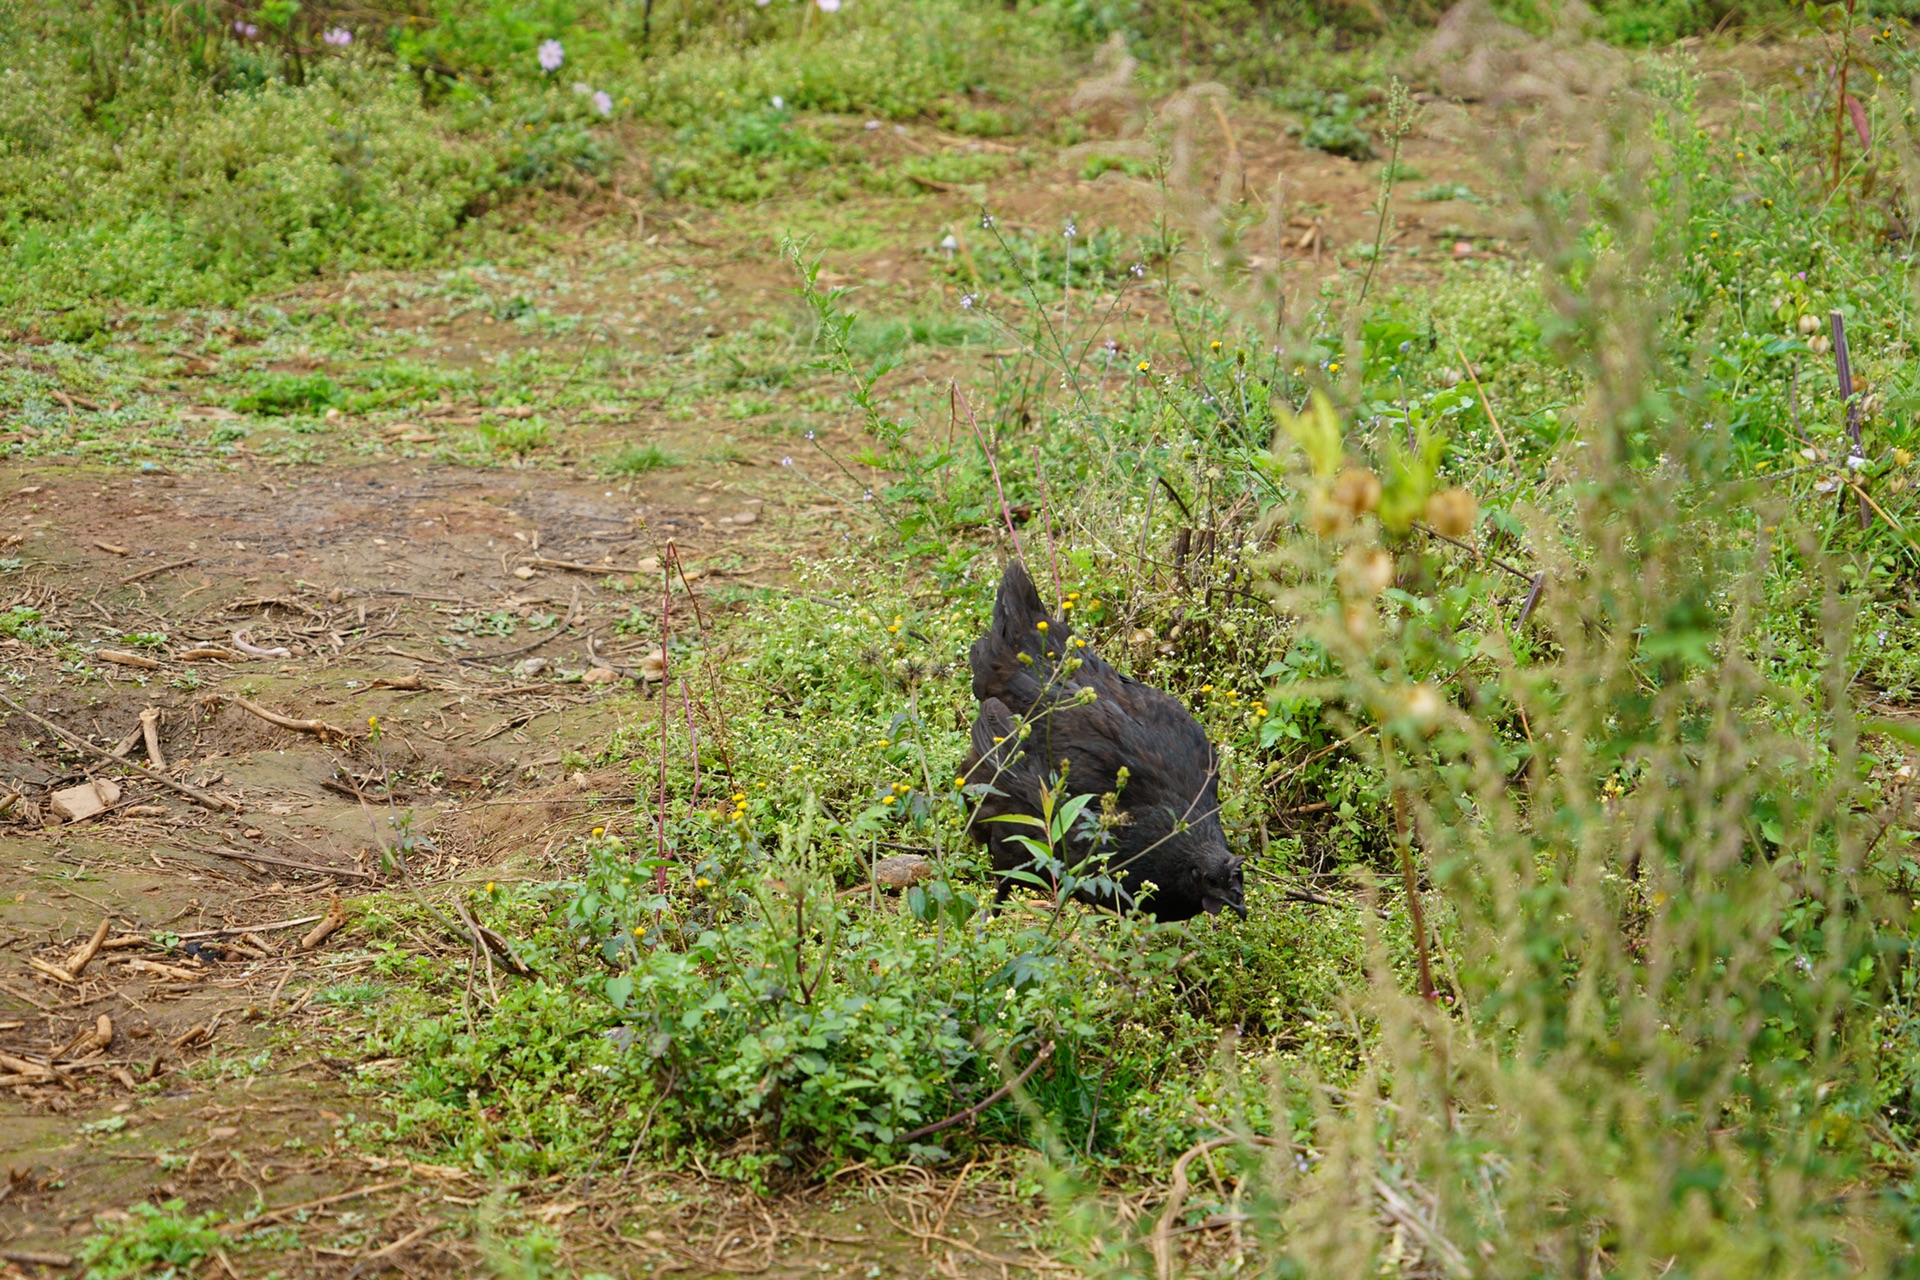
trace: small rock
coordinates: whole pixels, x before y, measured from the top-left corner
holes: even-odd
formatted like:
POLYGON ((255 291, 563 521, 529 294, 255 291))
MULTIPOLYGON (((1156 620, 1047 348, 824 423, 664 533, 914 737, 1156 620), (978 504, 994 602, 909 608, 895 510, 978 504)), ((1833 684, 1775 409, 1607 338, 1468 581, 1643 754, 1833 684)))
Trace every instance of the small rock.
POLYGON ((611 668, 595 667, 584 673, 581 679, 581 683, 592 685, 609 684, 617 682, 619 678, 618 672, 611 668))
POLYGON ((758 515, 757 511, 747 510, 736 514, 732 518, 734 525, 751 525, 757 521, 758 515))
POLYGON ((550 660, 544 657, 528 657, 517 664, 514 669, 517 674, 524 677, 538 676, 550 667, 550 660))
POLYGON ((224 1140, 233 1138, 238 1136, 240 1131, 238 1127, 230 1126, 218 1126, 209 1129, 206 1136, 211 1140, 224 1140))
POLYGON ((528 580, 538 576, 538 571, 532 567, 527 565, 522 565, 513 570, 513 576, 518 579, 523 580, 528 580))
POLYGON ((885 858, 875 863, 873 869, 873 881, 884 887, 894 889, 904 889, 922 881, 933 878, 936 872, 934 865, 927 859, 918 855, 904 854, 885 858))
POLYGON ((75 822, 94 816, 120 800, 121 790, 117 784, 108 779, 97 779, 55 792, 49 798, 49 809, 64 822, 75 822))
POLYGON ((1470 241, 1460 240, 1454 243, 1452 247, 1452 255, 1457 259, 1462 259, 1472 257, 1474 253, 1474 248, 1470 241))

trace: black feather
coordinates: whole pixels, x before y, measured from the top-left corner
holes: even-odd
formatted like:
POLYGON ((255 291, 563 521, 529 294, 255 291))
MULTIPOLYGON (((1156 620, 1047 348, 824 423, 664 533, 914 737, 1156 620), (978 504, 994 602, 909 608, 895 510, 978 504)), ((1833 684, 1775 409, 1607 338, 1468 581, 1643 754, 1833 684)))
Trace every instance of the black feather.
MULTIPOLYGON (((1126 677, 1077 641, 1070 622, 1049 615, 1023 565, 1015 559, 1004 570, 990 626, 970 651, 974 693, 981 703, 961 773, 969 784, 988 784, 971 818, 970 833, 987 844, 1004 895, 1007 873, 1031 864, 1031 852, 1014 838, 1033 829, 992 820, 1010 814, 1040 815, 1042 784, 1064 774, 1066 795, 1116 793, 1124 820, 1101 847, 1121 891, 1117 901, 1086 891, 1081 896, 1112 906, 1137 906, 1165 921, 1228 908, 1245 915, 1241 861, 1229 852, 1218 820, 1217 755, 1200 727, 1180 703, 1164 692, 1126 677)), ((1073 862, 1095 851, 1084 842, 1062 856, 1073 862)))

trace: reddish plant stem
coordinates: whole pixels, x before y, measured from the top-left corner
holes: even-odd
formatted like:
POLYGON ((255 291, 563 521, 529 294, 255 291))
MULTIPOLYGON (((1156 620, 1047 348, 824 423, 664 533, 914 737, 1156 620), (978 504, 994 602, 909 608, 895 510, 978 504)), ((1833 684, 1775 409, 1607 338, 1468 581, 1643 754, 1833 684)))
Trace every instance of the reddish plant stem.
POLYGON ((1407 812, 1407 800, 1404 788, 1395 788, 1393 795, 1394 814, 1397 840, 1400 850, 1404 886, 1415 943, 1419 977, 1420 995, 1430 1003, 1438 1000, 1432 976, 1423 906, 1418 890, 1412 855, 1412 841, 1407 812))
POLYGON ((1837 188, 1841 180, 1845 128, 1848 117, 1847 102, 1852 40, 1856 0, 1847 0, 1845 24, 1841 34, 1842 45, 1838 75, 1835 128, 1832 152, 1832 185, 1837 188))
POLYGON ((1040 450, 1036 444, 1032 449, 1041 498, 1041 510, 1044 531, 1046 536, 1055 591, 1056 604, 1062 603, 1062 583, 1059 571, 1055 541, 1052 533, 1050 503, 1040 450))
POLYGON ((982 431, 970 403, 959 390, 956 381, 952 384, 954 393, 967 411, 972 429, 988 461, 1007 530, 1018 555, 1024 560, 1024 552, 1012 520, 1011 511, 1004 492, 995 454, 991 445, 982 431))
POLYGON ((671 591, 673 570, 677 557, 674 544, 670 542, 666 545, 663 573, 661 646, 660 743, 658 770, 658 801, 656 855, 658 863, 655 875, 656 890, 663 893, 667 890, 666 863, 668 859, 666 840, 667 802, 667 757, 668 741, 667 690, 669 654, 671 631, 671 591))

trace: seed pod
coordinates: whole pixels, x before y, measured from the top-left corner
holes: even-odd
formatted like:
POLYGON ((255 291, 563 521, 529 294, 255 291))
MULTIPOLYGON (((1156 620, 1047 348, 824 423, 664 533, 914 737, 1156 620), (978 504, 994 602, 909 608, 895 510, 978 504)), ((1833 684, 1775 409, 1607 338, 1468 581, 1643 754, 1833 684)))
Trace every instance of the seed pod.
POLYGON ((1341 592, 1350 600, 1371 600, 1391 585, 1394 575, 1393 557, 1382 548, 1356 546, 1349 549, 1341 559, 1338 575, 1341 592))
POLYGON ((1809 314, 1799 316, 1797 324, 1799 333, 1803 336, 1811 336, 1819 332, 1821 325, 1819 318, 1809 314))
POLYGON ((1453 487, 1434 493, 1428 498, 1425 509, 1425 520, 1432 529, 1447 537, 1462 539, 1470 535, 1477 519, 1477 499, 1467 490, 1460 487, 1453 487))
POLYGON ((1356 518, 1374 510, 1378 505, 1382 491, 1381 480, 1369 469, 1351 468, 1344 471, 1334 480, 1331 491, 1332 500, 1345 508, 1349 515, 1356 518))
POLYGON ((1831 340, 1824 335, 1818 335, 1808 339, 1808 347, 1814 354, 1825 355, 1831 351, 1831 340))
POLYGON ((1307 511, 1307 522, 1310 529, 1318 536, 1329 537, 1346 529, 1353 522, 1350 510, 1338 501, 1324 488, 1316 488, 1309 497, 1307 511))

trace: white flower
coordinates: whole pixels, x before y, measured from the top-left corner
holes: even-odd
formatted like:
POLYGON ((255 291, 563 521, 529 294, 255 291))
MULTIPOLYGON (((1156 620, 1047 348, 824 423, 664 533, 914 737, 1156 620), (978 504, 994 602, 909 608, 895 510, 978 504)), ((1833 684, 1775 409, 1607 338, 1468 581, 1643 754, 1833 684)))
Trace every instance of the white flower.
POLYGON ((565 57, 563 45, 557 39, 548 39, 540 44, 537 51, 537 60, 542 69, 550 73, 556 70, 564 63, 565 57))
POLYGON ((771 105, 774 110, 783 110, 786 105, 783 97, 779 95, 774 95, 771 99, 771 105))
POLYGON ((949 233, 942 240, 939 245, 940 249, 950 254, 957 250, 958 246, 958 242, 955 236, 949 233))
POLYGON ((609 93, 603 90, 596 92, 592 95, 592 102, 595 109, 601 117, 610 117, 613 111, 613 101, 609 93))
POLYGON ((814 0, 822 12, 831 14, 837 12, 841 6, 842 0, 814 0))

